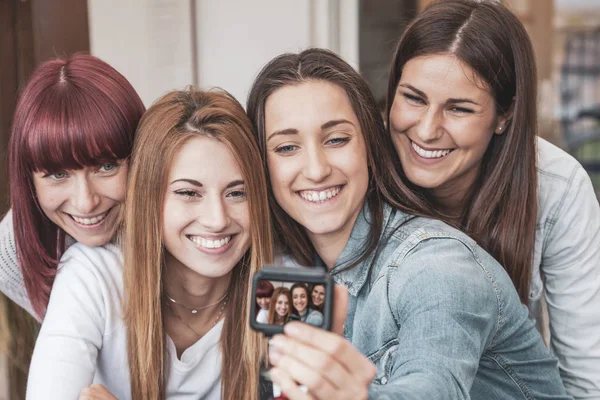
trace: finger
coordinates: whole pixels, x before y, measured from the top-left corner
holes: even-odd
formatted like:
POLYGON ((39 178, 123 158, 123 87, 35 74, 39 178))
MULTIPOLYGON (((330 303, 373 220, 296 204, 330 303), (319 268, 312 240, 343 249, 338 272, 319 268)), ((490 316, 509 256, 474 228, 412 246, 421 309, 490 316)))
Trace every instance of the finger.
POLYGON ((359 379, 362 382, 370 382, 375 375, 375 369, 374 365, 345 339, 334 333, 325 331, 307 324, 296 322, 291 322, 284 326, 285 333, 290 337, 305 345, 310 346, 324 352, 338 361, 355 379, 359 379))
POLYGON ((347 315, 348 310, 349 296, 348 291, 346 287, 342 285, 336 284, 334 287, 334 294, 332 326, 332 331, 342 336, 343 336, 344 332, 344 328, 345 322, 347 315))
MULTIPOLYGON (((305 366, 310 372, 318 375, 329 381, 329 384, 336 389, 341 389, 345 382, 352 381, 353 377, 337 360, 326 353, 311 346, 306 345, 291 338, 281 335, 277 335, 270 341, 269 352, 270 360, 272 364, 283 369, 285 368, 285 363, 281 364, 282 357, 288 357, 305 366)), ((298 382, 308 385, 310 390, 314 393, 313 386, 308 384, 305 380, 300 381, 299 377, 298 382)), ((292 378, 297 378, 293 374, 292 378)))
POLYGON ((313 400, 314 398, 308 393, 300 388, 296 383, 286 372, 281 370, 277 368, 272 368, 270 371, 270 375, 272 380, 274 384, 278 386, 285 395, 291 400, 313 400))

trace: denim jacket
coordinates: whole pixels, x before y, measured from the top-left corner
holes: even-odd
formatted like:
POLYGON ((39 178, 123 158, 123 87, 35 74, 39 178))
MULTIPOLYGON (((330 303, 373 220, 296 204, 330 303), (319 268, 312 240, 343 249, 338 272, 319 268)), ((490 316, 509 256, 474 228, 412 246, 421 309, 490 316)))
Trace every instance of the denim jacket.
POLYGON ((366 205, 358 217, 348 242, 333 270, 335 282, 346 285, 350 295, 344 336, 377 366, 377 375, 369 390, 370 399, 569 399, 559 375, 556 359, 551 357, 504 269, 469 237, 441 222, 429 219, 412 217, 386 205, 384 209, 384 229, 378 249, 352 269, 342 270, 347 261, 356 255, 356 249, 363 246, 369 234, 370 216, 366 205))
POLYGON ((551 350, 558 359, 560 372, 568 393, 577 399, 600 399, 600 306, 600 206, 594 192, 590 178, 580 164, 568 154, 539 137, 537 143, 538 199, 538 210, 534 256, 529 301, 529 307, 541 330, 546 331, 547 327, 542 325, 541 310, 542 298, 545 297, 548 306, 551 350))

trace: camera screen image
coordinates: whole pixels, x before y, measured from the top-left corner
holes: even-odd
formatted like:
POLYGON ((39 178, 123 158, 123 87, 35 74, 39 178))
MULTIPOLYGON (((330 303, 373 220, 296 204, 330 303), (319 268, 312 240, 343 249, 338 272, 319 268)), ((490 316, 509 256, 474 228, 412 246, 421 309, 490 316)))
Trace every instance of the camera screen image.
POLYGON ((261 280, 257 283, 255 294, 256 310, 255 314, 256 322, 260 324, 277 325, 283 325, 288 322, 293 321, 301 321, 319 327, 323 327, 324 319, 324 305, 326 297, 326 286, 322 283, 312 283, 283 281, 261 280))

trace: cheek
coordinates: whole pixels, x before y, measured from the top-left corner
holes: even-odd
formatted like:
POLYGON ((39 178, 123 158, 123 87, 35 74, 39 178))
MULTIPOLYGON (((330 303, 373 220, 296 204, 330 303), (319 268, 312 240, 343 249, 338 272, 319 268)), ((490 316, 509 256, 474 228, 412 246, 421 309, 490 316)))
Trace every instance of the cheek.
POLYGON ((402 99, 396 99, 394 102, 390 111, 390 131, 393 133, 400 133, 405 131, 418 122, 420 117, 420 112, 416 109, 407 105, 402 99))
POLYGON ((293 158, 291 157, 280 157, 272 155, 267 155, 267 162, 269 173, 269 178, 271 186, 277 200, 279 201, 279 196, 291 182, 293 179, 294 173, 294 169, 298 168, 298 163, 291 162, 293 158))
POLYGON ((44 213, 48 214, 56 211, 61 205, 69 200, 72 196, 71 192, 67 186, 63 187, 47 187, 40 185, 35 185, 36 191, 37 199, 41 208, 44 213))
POLYGON ((449 122, 446 126, 447 131, 450 135, 456 146, 460 148, 473 150, 479 153, 483 154, 487 148, 493 135, 493 131, 490 125, 487 121, 480 121, 474 118, 464 118, 449 122))

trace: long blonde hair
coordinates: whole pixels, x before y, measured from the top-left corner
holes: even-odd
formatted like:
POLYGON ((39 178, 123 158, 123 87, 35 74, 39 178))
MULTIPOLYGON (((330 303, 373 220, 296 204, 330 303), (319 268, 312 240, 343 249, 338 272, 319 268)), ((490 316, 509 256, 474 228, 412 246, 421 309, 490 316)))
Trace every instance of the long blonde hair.
POLYGON ((127 330, 127 348, 130 370, 131 394, 134 399, 164 399, 168 375, 165 345, 166 337, 162 301, 165 250, 162 241, 162 212, 171 162, 182 144, 192 136, 201 135, 217 139, 227 146, 238 161, 245 182, 251 222, 251 247, 232 271, 229 292, 230 300, 227 305, 221 339, 222 363, 222 400, 258 399, 258 369, 264 358, 264 340, 249 328, 248 320, 252 298, 249 288, 251 276, 264 265, 272 262, 272 240, 267 199, 266 178, 263 172, 260 153, 252 131, 252 126, 242 107, 230 94, 221 90, 204 91, 191 89, 183 91, 173 91, 160 98, 145 114, 140 123, 131 161, 124 220, 124 314, 127 330))

